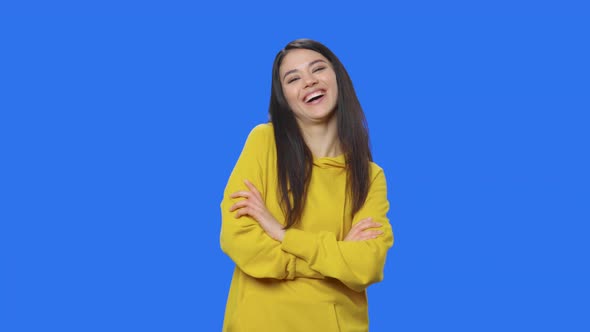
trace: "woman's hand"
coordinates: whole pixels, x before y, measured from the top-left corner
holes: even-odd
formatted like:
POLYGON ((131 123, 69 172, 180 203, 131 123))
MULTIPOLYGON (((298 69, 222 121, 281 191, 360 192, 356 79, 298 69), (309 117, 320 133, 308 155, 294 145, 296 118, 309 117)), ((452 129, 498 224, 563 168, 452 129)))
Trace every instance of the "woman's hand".
POLYGON ((246 198, 230 206, 230 212, 237 211, 235 217, 239 218, 246 215, 251 217, 258 222, 265 232, 272 238, 277 241, 282 242, 285 232, 282 226, 267 209, 261 194, 253 184, 247 180, 243 180, 250 191, 239 191, 230 195, 231 198, 246 198))
POLYGON ((374 228, 381 227, 382 224, 375 222, 373 222, 371 217, 364 219, 354 225, 344 239, 344 241, 361 241, 366 240, 373 239, 383 234, 383 231, 377 230, 369 230, 370 228, 374 228))

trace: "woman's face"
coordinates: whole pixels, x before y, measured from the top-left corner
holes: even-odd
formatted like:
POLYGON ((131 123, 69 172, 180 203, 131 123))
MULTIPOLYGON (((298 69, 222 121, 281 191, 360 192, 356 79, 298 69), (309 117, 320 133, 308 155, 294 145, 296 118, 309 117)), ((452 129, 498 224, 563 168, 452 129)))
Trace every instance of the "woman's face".
POLYGON ((324 56, 317 52, 305 49, 293 49, 286 54, 279 69, 280 77, 283 93, 291 109, 300 125, 320 123, 328 121, 334 113, 337 105, 338 91, 336 76, 331 64, 324 56))

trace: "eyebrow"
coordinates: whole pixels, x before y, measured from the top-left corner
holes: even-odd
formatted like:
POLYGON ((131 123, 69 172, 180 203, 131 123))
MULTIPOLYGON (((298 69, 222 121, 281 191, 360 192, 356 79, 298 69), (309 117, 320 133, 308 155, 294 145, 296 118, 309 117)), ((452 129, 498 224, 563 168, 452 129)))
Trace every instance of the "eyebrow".
MULTIPOLYGON (((318 59, 313 61, 308 64, 308 67, 310 67, 315 64, 319 62, 321 62, 328 63, 322 59, 318 59)), ((283 80, 290 74, 291 74, 298 71, 298 69, 294 69, 287 71, 283 76, 283 80)))

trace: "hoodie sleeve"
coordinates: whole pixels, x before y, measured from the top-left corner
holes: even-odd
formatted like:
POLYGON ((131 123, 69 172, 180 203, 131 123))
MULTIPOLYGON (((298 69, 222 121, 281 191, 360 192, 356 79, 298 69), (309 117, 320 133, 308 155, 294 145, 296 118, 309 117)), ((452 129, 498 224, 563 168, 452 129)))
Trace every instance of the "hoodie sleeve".
POLYGON ((240 218, 234 218, 235 212, 229 212, 230 207, 239 200, 228 197, 233 193, 240 190, 248 190, 242 180, 249 179, 262 193, 264 173, 261 161, 265 160, 268 149, 272 148, 271 141, 272 130, 264 125, 259 125, 253 129, 249 135, 239 158, 229 178, 220 207, 222 220, 220 239, 220 245, 223 252, 227 254, 244 273, 256 278, 269 278, 290 280, 300 277, 321 279, 325 278, 321 274, 311 268, 307 262, 293 254, 281 250, 281 243, 274 240, 265 233, 256 220, 248 216, 244 216, 240 218))
POLYGON ((312 233, 292 228, 287 230, 281 246, 283 250, 294 255, 308 263, 310 268, 320 273, 326 277, 336 278, 353 290, 360 292, 364 291, 368 286, 382 280, 387 251, 393 244, 393 234, 391 226, 386 215, 389 209, 389 203, 387 199, 387 187, 383 170, 377 167, 371 183, 368 195, 364 205, 355 215, 353 219, 353 225, 365 218, 372 217, 374 221, 382 224, 381 230, 385 233, 374 239, 362 241, 338 241, 335 234, 328 232, 312 233))

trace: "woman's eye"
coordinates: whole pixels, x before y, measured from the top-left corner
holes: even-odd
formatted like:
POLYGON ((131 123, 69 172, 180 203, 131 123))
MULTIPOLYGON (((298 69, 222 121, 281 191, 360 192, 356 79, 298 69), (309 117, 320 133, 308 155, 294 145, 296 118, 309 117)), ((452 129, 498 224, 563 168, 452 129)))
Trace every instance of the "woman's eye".
POLYGON ((325 69, 325 67, 321 66, 320 67, 316 67, 313 71, 313 72, 317 72, 325 69))
POLYGON ((298 77, 292 77, 294 78, 290 78, 287 82, 289 84, 299 79, 298 77))

